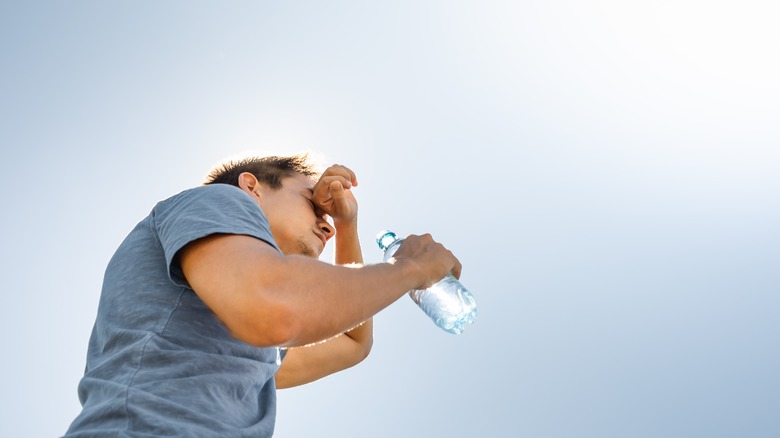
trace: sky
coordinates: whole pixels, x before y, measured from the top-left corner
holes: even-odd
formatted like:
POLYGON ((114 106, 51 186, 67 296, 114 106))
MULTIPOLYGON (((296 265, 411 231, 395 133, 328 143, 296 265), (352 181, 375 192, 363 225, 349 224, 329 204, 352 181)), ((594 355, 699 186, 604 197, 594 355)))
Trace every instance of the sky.
POLYGON ((373 236, 387 227, 402 235, 430 233, 462 260, 462 281, 476 297, 480 318, 460 336, 437 329, 406 296, 376 316, 373 353, 358 366, 305 386, 279 391, 276 437, 401 437, 775 437, 780 435, 780 268, 780 27, 780 7, 772 1, 576 1, 218 2, 169 0, 164 2, 37 1, 0 3, 0 184, 3 200, 0 290, 5 304, 0 333, 5 351, 1 376, 3 409, 0 436, 61 436, 80 410, 77 394, 105 267, 116 247, 157 202, 200 183, 213 165, 236 154, 283 154, 310 151, 324 164, 341 163, 357 172, 360 236, 366 263, 382 262, 373 236))

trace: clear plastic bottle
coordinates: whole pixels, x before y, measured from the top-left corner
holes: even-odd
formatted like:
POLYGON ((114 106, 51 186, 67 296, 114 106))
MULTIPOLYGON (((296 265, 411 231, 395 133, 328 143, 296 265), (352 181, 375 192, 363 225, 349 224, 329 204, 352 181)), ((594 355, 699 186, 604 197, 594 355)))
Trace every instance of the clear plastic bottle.
MULTIPOLYGON (((477 314, 476 302, 472 294, 452 274, 448 274, 444 278, 427 289, 421 290, 412 290, 408 293, 412 299, 433 321, 438 326, 449 333, 458 334, 463 332, 466 324, 471 324, 476 320, 477 314)), ((385 230, 377 234, 376 240, 378 245, 384 252, 384 261, 390 259, 404 240, 391 231, 385 230)))

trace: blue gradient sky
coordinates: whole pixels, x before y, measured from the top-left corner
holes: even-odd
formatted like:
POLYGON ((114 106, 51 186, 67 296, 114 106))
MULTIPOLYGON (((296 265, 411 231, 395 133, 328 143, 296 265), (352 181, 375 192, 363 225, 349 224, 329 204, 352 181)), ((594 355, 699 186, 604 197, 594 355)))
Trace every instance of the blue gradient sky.
POLYGON ((4 354, 1 436, 59 436, 80 410, 76 393, 105 267, 116 246, 157 201, 200 183, 213 164, 234 153, 318 151, 324 162, 349 164, 359 176, 360 232, 367 263, 381 261, 372 237, 386 227, 402 234, 429 232, 452 249, 464 264, 462 280, 477 297, 481 319, 460 337, 438 331, 406 297, 376 317, 375 351, 362 365, 318 382, 279 393, 278 437, 520 436, 525 437, 775 437, 780 435, 780 268, 780 34, 777 2, 634 1, 436 2, 170 2, 5 2, 0 5, 0 131, 4 235, 0 247, 4 354))

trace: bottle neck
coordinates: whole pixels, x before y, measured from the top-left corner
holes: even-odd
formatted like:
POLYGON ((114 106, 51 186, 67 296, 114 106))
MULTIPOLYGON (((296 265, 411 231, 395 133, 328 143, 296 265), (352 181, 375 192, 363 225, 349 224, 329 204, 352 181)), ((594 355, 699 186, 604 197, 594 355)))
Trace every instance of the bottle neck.
POLYGON ((390 243, 384 251, 384 255, 383 260, 386 261, 393 257, 395 253, 400 246, 400 245, 403 241, 403 239, 399 238, 390 243))

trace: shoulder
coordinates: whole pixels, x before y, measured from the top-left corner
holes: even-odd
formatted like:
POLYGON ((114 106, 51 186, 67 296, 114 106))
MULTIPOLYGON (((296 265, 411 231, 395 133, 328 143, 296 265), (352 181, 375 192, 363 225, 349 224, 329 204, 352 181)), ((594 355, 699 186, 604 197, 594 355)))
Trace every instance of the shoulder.
POLYGON ((224 213, 242 211, 253 216, 264 216, 259 206, 246 192, 235 186, 224 184, 212 184, 188 189, 157 203, 153 210, 153 216, 157 217, 180 213, 224 213))
POLYGON ((228 184, 211 184, 188 189, 170 197, 158 203, 157 206, 164 206, 170 204, 174 204, 178 202, 194 200, 205 200, 218 201, 223 199, 227 200, 242 201, 248 201, 254 204, 249 195, 239 188, 228 184))
POLYGON ((153 209, 152 220, 157 229, 162 232, 169 232, 174 236, 188 231, 199 230, 237 234, 247 234, 250 230, 254 230, 253 235, 260 231, 263 237, 270 235, 270 230, 267 220, 258 203, 245 192, 239 188, 231 185, 221 184, 215 184, 188 189, 158 203, 153 209))
MULTIPOLYGON (((196 187, 186 190, 158 203, 153 210, 151 224, 166 255, 168 265, 174 267, 175 255, 183 248, 191 243, 212 235, 246 235, 264 241, 277 249, 268 221, 258 204, 246 192, 235 186, 223 184, 217 184, 196 187)), ((173 270, 172 277, 179 273, 173 270)))

